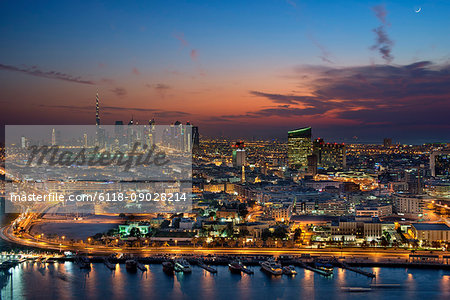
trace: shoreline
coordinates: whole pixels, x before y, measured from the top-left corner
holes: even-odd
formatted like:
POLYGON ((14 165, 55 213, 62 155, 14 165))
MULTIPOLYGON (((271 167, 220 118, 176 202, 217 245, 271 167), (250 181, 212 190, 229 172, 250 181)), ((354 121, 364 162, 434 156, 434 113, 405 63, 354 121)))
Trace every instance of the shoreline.
MULTIPOLYGON (((298 266, 305 262, 307 263, 316 258, 340 259, 350 266, 357 267, 412 268, 450 270, 450 264, 446 263, 424 262, 410 262, 408 257, 414 253, 404 250, 388 250, 376 249, 376 251, 364 249, 336 249, 332 248, 318 249, 296 248, 228 248, 178 247, 129 248, 101 248, 60 245, 53 243, 36 242, 19 238, 12 234, 10 225, 0 228, 0 237, 10 243, 43 251, 62 252, 69 251, 88 256, 92 258, 92 262, 102 262, 105 256, 120 253, 135 257, 144 263, 161 263, 170 257, 177 256, 198 260, 199 258, 212 265, 224 265, 237 258, 243 258, 250 265, 256 265, 263 257, 291 256, 291 260, 285 260, 286 264, 292 264, 298 266), (247 259, 253 257, 260 257, 257 261, 247 259), (301 257, 306 254, 311 257, 301 257), (376 258, 368 258, 372 255, 376 258)), ((437 252, 421 251, 423 255, 433 255, 448 257, 448 252, 437 252)), ((74 261, 69 257, 54 257, 59 261, 74 261)), ((126 258, 116 259, 118 263, 124 263, 126 258)), ((339 267, 339 262, 334 262, 335 267, 339 267)))

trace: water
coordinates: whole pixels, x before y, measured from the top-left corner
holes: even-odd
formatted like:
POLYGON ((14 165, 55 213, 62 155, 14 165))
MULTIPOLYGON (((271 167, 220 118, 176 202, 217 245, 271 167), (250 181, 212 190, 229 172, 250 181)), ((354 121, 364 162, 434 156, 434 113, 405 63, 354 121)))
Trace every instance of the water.
MULTIPOLYGON (((159 264, 149 265, 149 271, 145 273, 139 272, 132 274, 126 271, 124 265, 118 265, 116 271, 112 272, 102 264, 94 263, 90 272, 80 270, 78 266, 70 262, 45 265, 31 262, 26 262, 10 270, 12 276, 6 276, 0 273, 0 299, 136 299, 223 299, 227 300, 248 299, 399 299, 450 299, 450 271, 394 268, 364 268, 377 274, 376 281, 354 272, 335 268, 333 277, 327 278, 310 271, 297 267, 298 276, 292 277, 271 277, 260 271, 259 267, 249 267, 256 271, 254 275, 239 275, 231 274, 226 266, 217 266, 218 273, 214 275, 194 265, 192 275, 177 274, 173 276, 166 275, 159 264), (372 282, 381 283, 400 283, 402 288, 394 289, 378 289, 362 293, 350 293, 342 291, 341 287, 355 286, 368 287, 372 282)), ((18 250, 23 248, 0 240, 0 250, 18 250)), ((2 226, 14 219, 13 215, 0 215, 0 222, 2 226)))
POLYGON ((128 273, 123 264, 118 266, 116 271, 112 272, 102 264, 93 264, 90 272, 79 269, 77 265, 70 262, 54 264, 44 267, 38 263, 26 262, 11 270, 12 275, 7 279, 1 292, 1 299, 33 299, 37 298, 54 299, 151 299, 304 299, 359 299, 363 297, 367 299, 450 299, 450 272, 435 270, 384 268, 369 268, 377 274, 377 283, 401 283, 403 287, 396 289, 380 289, 362 293, 350 293, 341 291, 341 286, 368 286, 372 281, 368 278, 346 270, 336 269, 333 278, 326 278, 307 270, 297 268, 298 275, 294 277, 271 277, 260 271, 258 267, 253 267, 255 275, 241 275, 231 274, 226 266, 218 266, 218 273, 214 275, 194 265, 192 274, 177 274, 173 276, 166 275, 159 264, 150 265, 148 272, 128 273))

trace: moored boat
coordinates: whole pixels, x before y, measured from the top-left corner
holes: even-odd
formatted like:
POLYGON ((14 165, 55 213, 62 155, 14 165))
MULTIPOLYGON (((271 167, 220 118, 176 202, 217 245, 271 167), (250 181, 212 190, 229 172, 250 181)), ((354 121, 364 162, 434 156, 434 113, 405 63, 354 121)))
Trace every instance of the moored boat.
POLYGON ((326 263, 316 262, 315 265, 316 268, 325 272, 331 274, 334 272, 334 268, 332 264, 326 263))
POLYGON ((284 266, 282 270, 283 274, 293 276, 291 275, 295 275, 297 274, 297 270, 296 272, 295 267, 290 265, 291 266, 284 266))
POLYGON ((234 274, 241 274, 242 270, 242 267, 240 263, 236 261, 234 262, 229 263, 228 267, 229 267, 230 272, 234 274))
POLYGON ((126 270, 130 272, 136 272, 137 270, 137 262, 133 259, 128 259, 130 260, 126 260, 125 264, 126 266, 126 270))
POLYGON ((190 264, 184 259, 177 259, 175 262, 174 268, 176 272, 191 273, 192 271, 190 264))
POLYGON ((163 269, 163 271, 167 274, 172 275, 174 272, 174 264, 171 262, 167 261, 162 263, 163 269))
POLYGON ((269 274, 274 275, 281 275, 282 273, 282 269, 281 265, 277 264, 276 262, 272 260, 270 260, 261 262, 260 261, 261 269, 264 271, 269 274))

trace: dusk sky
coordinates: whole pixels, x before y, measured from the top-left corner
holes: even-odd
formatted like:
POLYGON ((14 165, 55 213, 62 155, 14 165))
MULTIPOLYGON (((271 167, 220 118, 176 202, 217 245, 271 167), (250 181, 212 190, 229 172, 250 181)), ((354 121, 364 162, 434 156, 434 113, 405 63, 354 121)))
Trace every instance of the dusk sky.
POLYGON ((392 137, 395 142, 418 143, 440 141, 450 143, 450 1, 302 1, 298 0, 260 1, 133 1, 126 2, 112 1, 0 1, 0 86, 1 124, 95 124, 95 95, 98 90, 100 97, 102 124, 114 124, 115 120, 129 121, 132 116, 142 124, 154 117, 158 124, 170 124, 177 120, 198 125, 201 133, 209 136, 287 138, 287 130, 312 125, 314 135, 332 141, 359 142, 381 142, 384 137, 392 137))

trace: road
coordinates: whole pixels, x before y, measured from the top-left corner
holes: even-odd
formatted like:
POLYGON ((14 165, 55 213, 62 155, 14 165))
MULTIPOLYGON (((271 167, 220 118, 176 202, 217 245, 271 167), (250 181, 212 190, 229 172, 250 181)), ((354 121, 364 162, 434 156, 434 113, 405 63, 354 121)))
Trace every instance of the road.
MULTIPOLYGON (((367 258, 375 262, 379 262, 394 259, 408 259, 409 255, 412 251, 401 249, 395 249, 369 248, 365 249, 359 248, 352 248, 334 249, 330 248, 324 249, 296 248, 223 248, 185 247, 141 247, 141 248, 101 246, 97 245, 63 245, 56 242, 51 242, 25 234, 22 238, 13 235, 11 226, 6 226, 0 230, 0 237, 11 242, 23 245, 42 249, 51 250, 82 252, 93 254, 103 255, 117 253, 129 253, 138 254, 143 257, 158 254, 191 254, 206 255, 210 254, 217 255, 229 254, 236 255, 272 255, 276 256, 283 255, 296 255, 307 254, 325 256, 340 256, 362 258, 367 258)), ((422 254, 428 254, 428 251, 423 251, 422 254)))

